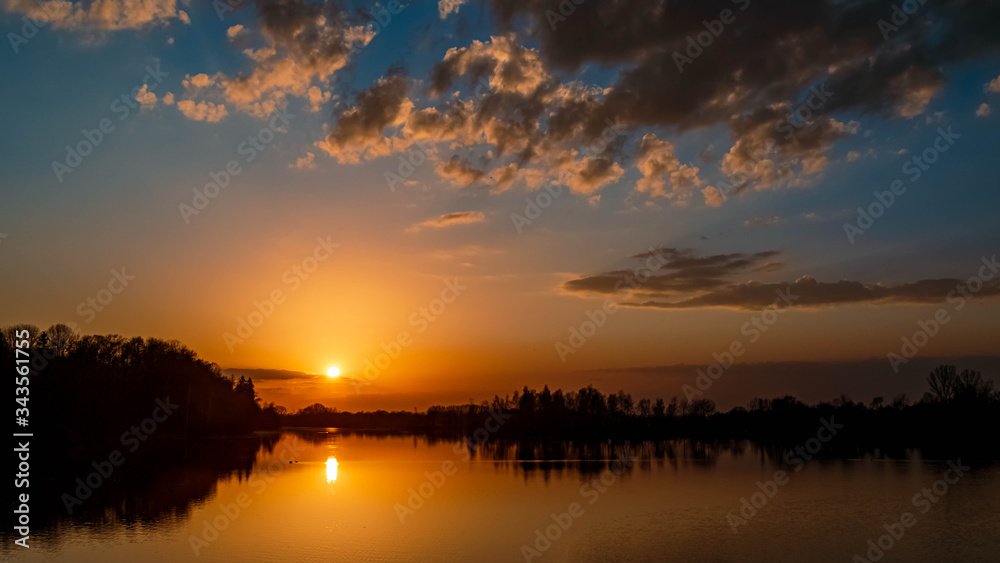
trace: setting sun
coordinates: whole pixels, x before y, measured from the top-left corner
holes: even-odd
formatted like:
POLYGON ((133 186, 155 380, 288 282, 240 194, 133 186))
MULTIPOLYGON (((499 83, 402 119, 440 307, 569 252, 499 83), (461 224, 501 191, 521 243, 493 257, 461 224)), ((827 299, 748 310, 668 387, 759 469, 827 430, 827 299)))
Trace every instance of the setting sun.
POLYGON ((340 371, 338 367, 334 366, 332 366, 328 368, 327 373, 328 377, 336 377, 340 375, 340 371))

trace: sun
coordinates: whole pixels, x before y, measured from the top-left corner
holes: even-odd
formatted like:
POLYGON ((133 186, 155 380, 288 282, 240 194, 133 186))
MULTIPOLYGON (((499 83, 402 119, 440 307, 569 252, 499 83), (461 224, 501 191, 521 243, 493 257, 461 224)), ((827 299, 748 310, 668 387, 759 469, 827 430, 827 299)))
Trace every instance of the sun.
POLYGON ((328 368, 327 373, 328 377, 336 377, 340 375, 340 370, 337 366, 332 366, 328 368))

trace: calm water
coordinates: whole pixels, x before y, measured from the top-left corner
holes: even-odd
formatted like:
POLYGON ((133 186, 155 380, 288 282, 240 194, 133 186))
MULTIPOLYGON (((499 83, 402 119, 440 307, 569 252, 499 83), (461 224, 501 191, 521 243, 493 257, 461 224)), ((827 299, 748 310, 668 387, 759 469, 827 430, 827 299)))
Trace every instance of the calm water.
POLYGON ((61 517, 42 530, 33 529, 31 550, 4 550, 4 557, 17 562, 200 561, 324 562, 335 561, 526 561, 523 546, 532 546, 531 561, 850 561, 909 511, 915 519, 881 561, 1000 561, 1000 473, 996 466, 975 466, 934 503, 912 498, 941 478, 948 465, 927 461, 811 461, 770 490, 774 495, 734 533, 726 514, 739 515, 742 497, 748 499, 787 465, 747 443, 701 448, 684 442, 632 444, 623 464, 621 447, 550 447, 538 450, 516 445, 491 446, 472 452, 457 442, 429 442, 425 437, 348 435, 332 431, 325 433, 283 434, 246 460, 246 468, 221 472, 193 466, 172 470, 137 494, 87 502, 107 504, 78 517, 61 517), (539 540, 547 528, 554 540, 539 540))

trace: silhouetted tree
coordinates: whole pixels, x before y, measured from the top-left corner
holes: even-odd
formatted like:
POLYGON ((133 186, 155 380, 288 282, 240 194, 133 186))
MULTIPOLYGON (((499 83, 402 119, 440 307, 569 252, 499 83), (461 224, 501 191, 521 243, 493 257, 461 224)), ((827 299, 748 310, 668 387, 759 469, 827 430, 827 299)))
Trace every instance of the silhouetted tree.
POLYGON ((926 396, 930 401, 942 403, 950 402, 955 396, 959 382, 955 366, 949 365, 940 365, 928 377, 928 384, 930 389, 926 396))
POLYGON ((654 415, 659 418, 665 416, 666 410, 664 402, 662 398, 657 398, 655 405, 653 409, 654 415))
POLYGON ((640 417, 646 418, 652 416, 652 409, 650 400, 646 398, 642 398, 638 403, 638 412, 640 417))
POLYGON ((79 334, 73 329, 67 325, 63 324, 56 324, 49 327, 42 336, 46 337, 58 356, 65 356, 72 347, 79 339, 79 334))

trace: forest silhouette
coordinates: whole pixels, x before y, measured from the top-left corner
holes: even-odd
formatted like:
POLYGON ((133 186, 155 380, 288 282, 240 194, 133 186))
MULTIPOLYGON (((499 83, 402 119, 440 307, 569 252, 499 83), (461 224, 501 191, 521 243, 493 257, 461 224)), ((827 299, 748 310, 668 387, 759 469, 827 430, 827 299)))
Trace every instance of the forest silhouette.
POLYGON ((179 342, 108 335, 79 335, 64 324, 43 331, 31 325, 15 325, 0 330, 0 357, 12 366, 17 332, 28 330, 31 353, 31 424, 33 430, 59 439, 65 453, 115 444, 124 430, 150 416, 158 401, 168 399, 180 406, 149 440, 153 442, 202 436, 231 436, 284 427, 330 427, 361 430, 406 432, 482 439, 485 427, 489 439, 564 441, 623 439, 648 440, 687 438, 702 440, 751 440, 762 444, 789 445, 812 435, 822 419, 834 419, 845 428, 824 455, 848 457, 869 453, 903 457, 907 449, 922 448, 925 456, 958 452, 968 457, 996 457, 1000 445, 990 432, 1000 424, 1000 391, 979 372, 942 365, 927 376, 927 392, 913 403, 902 394, 888 401, 879 396, 864 404, 844 396, 809 406, 791 396, 752 399, 745 405, 720 413, 711 399, 635 399, 624 391, 605 394, 590 385, 575 391, 524 389, 489 401, 408 411, 345 412, 317 403, 293 412, 259 400, 251 379, 225 377, 218 366, 203 360, 179 342), (490 419, 502 421, 495 427, 486 424, 490 419))

